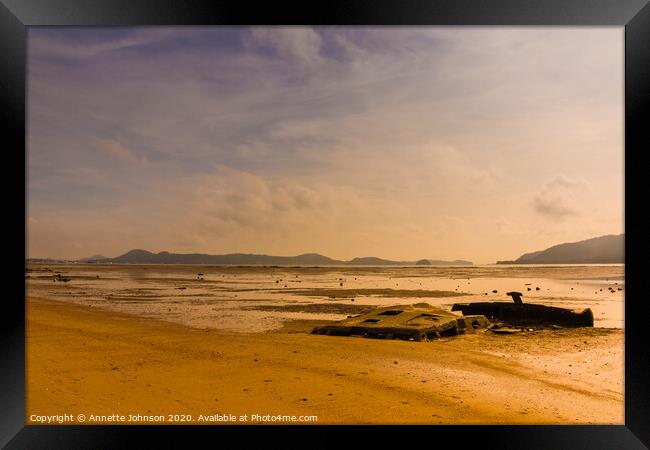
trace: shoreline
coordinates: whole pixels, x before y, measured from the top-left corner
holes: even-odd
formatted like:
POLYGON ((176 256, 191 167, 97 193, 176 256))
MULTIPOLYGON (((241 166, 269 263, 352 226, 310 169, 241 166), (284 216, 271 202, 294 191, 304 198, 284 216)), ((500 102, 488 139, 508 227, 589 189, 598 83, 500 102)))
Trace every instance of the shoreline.
MULTIPOLYGON (((304 321, 286 322, 284 328, 265 333, 241 333, 191 328, 181 325, 57 300, 27 297, 26 338, 26 424, 39 423, 30 416, 84 415, 190 415, 192 424, 218 424, 269 423, 238 420, 243 415, 319 416, 315 424, 624 424, 623 357, 624 330, 617 329, 568 329, 499 336, 488 333, 471 334, 424 343, 313 335, 308 333, 316 323, 304 321), (213 417, 213 421, 197 422, 199 415, 213 417), (237 421, 215 420, 235 416, 237 421)), ((85 423, 74 419, 64 423, 76 424, 85 423)))

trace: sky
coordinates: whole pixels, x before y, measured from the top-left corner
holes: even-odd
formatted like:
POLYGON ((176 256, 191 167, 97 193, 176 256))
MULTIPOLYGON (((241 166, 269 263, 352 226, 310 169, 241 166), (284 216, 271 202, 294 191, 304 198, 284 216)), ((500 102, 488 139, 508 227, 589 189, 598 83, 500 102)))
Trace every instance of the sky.
POLYGON ((464 259, 480 264, 510 259, 560 243, 624 232, 623 61, 623 27, 329 27, 134 27, 128 28, 28 27, 27 156, 27 257, 78 258, 99 254, 113 258, 135 247, 155 252, 224 254, 234 252, 291 255, 314 252, 340 259, 368 256, 402 260, 431 259, 464 259))

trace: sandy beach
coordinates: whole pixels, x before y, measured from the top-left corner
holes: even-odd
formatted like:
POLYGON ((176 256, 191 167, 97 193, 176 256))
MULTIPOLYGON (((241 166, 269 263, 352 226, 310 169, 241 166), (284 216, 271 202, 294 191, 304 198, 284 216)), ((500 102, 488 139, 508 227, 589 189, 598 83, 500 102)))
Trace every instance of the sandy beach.
POLYGON ((537 331, 505 336, 486 332, 421 343, 313 335, 308 334, 318 321, 290 321, 282 329, 261 333, 233 333, 221 330, 192 328, 179 324, 34 296, 27 298, 26 351, 26 424, 56 422, 55 416, 68 414, 63 423, 135 423, 115 416, 139 415, 148 424, 146 416, 163 415, 165 423, 223 424, 284 423, 267 419, 250 420, 256 415, 318 416, 308 423, 341 424, 624 424, 623 350, 624 333, 623 329, 592 328, 537 331))

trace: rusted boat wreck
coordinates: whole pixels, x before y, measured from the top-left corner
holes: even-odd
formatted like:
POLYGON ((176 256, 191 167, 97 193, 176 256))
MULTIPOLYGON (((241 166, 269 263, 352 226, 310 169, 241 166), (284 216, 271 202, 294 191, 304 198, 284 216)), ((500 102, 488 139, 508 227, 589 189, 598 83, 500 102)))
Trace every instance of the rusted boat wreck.
POLYGON ((533 325, 542 326, 556 325, 566 327, 593 327, 593 312, 588 308, 579 312, 564 308, 554 307, 538 304, 523 303, 521 299, 523 294, 519 292, 507 292, 513 298, 513 303, 507 302, 482 302, 454 304, 451 311, 461 311, 465 316, 472 317, 478 314, 483 315, 493 322, 501 322, 516 326, 529 326, 533 325))
POLYGON ((490 323, 484 315, 469 315, 459 316, 449 311, 432 306, 426 303, 420 303, 412 305, 403 305, 379 308, 368 313, 348 318, 334 324, 317 327, 311 333, 340 336, 360 336, 373 338, 394 339, 400 339, 414 341, 424 341, 436 338, 461 334, 480 328, 486 328, 490 323))

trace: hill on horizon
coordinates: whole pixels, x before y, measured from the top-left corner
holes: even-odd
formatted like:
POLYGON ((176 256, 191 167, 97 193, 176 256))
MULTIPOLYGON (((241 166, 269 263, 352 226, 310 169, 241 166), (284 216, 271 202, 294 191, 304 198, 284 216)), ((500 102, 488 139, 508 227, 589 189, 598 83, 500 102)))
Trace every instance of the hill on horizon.
POLYGON ((422 265, 422 261, 427 261, 432 265, 473 265, 471 261, 459 260, 450 261, 434 260, 395 261, 374 257, 358 257, 347 261, 334 259, 315 253, 307 253, 295 256, 276 256, 260 254, 253 254, 235 253, 220 255, 215 255, 196 253, 184 254, 165 252, 154 253, 141 249, 133 249, 118 257, 98 259, 94 257, 78 260, 82 262, 128 264, 190 264, 241 265, 309 265, 314 266, 335 265, 350 266, 361 265, 417 265, 422 265))
POLYGON ((559 244, 548 248, 544 250, 527 253, 512 261, 497 261, 498 264, 601 264, 624 263, 624 233, 619 235, 607 235, 576 242, 559 244))

